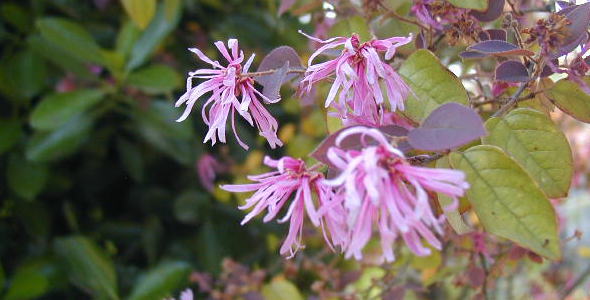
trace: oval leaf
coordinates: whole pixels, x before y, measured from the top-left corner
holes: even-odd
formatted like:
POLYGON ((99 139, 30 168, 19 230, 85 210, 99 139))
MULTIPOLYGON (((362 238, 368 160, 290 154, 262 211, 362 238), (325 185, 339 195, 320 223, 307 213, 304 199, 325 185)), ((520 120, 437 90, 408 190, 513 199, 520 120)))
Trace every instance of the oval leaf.
POLYGON ((100 101, 104 97, 104 93, 99 90, 79 90, 71 92, 53 94, 46 97, 36 106, 31 115, 31 126, 36 129, 43 130, 52 130, 61 126, 67 122, 75 115, 85 111, 100 101))
POLYGON ((295 285, 289 281, 283 278, 276 277, 269 283, 263 286, 262 290, 262 294, 266 300, 303 300, 303 297, 295 285))
POLYGON ((469 51, 473 51, 478 52, 489 55, 498 56, 519 56, 521 55, 530 56, 534 55, 534 52, 524 49, 519 48, 518 46, 511 43, 499 40, 486 40, 488 41, 483 41, 470 46, 466 49, 469 51))
POLYGON ((527 68, 521 62, 509 60, 502 63, 496 68, 495 73, 495 79, 497 80, 511 82, 526 82, 530 81, 530 77, 527 68))
POLYGON ((128 300, 136 300, 161 299, 171 295, 176 290, 184 286, 188 280, 188 276, 191 270, 190 265, 184 262, 166 262, 159 265, 140 278, 134 287, 128 300))
POLYGON ((416 97, 411 95, 406 101, 406 108, 403 114, 418 123, 425 119, 432 111, 444 103, 453 102, 468 105, 468 99, 467 92, 457 77, 445 67, 440 62, 432 52, 424 49, 420 49, 413 53, 404 63, 399 70, 399 74, 404 78, 412 90, 416 97))
POLYGON ((156 0, 121 0, 122 3, 125 10, 129 16, 138 27, 142 29, 146 28, 152 19, 155 13, 156 5, 156 0))
POLYGON ((448 103, 442 105, 436 109, 426 118, 421 127, 411 130, 408 135, 408 140, 411 146, 417 149, 429 151, 437 151, 455 148, 465 144, 486 134, 483 123, 480 117, 476 112, 469 108, 457 103, 448 103))
MULTIPOLYGON (((566 79, 562 79, 556 83, 549 93, 549 96, 554 99, 554 104, 566 113, 583 122, 590 123, 590 95, 586 93, 575 83, 566 79)), ((585 82, 590 85, 590 79, 586 78, 585 82)))
POLYGON ((59 47, 70 55, 82 60, 103 65, 104 61, 102 54, 101 49, 90 34, 86 30, 86 29, 78 24, 66 19, 52 17, 48 17, 37 20, 37 25, 40 30, 42 36, 59 47))
POLYGON ((54 243, 54 250, 58 257, 62 262, 71 281, 84 290, 91 293, 95 298, 118 299, 116 275, 112 262, 92 241, 82 236, 70 236, 56 239, 54 243))
POLYGON ((40 165, 29 162, 17 156, 11 156, 8 163, 7 172, 7 181, 10 188, 19 196, 27 200, 32 200, 41 192, 45 185, 48 177, 48 169, 45 165, 40 165))
POLYGON ((176 26, 178 23, 182 6, 181 0, 162 0, 158 6, 156 14, 150 24, 138 39, 131 50, 130 59, 126 67, 127 70, 132 70, 142 65, 156 49, 156 48, 164 39, 176 26))
POLYGON ((90 130, 94 120, 84 114, 80 114, 72 118, 66 123, 61 126, 50 133, 46 133, 38 132, 33 135, 26 146, 26 158, 31 161, 40 162, 52 161, 66 156, 74 152, 86 139, 90 130))
POLYGON ((485 229, 491 233, 511 240, 539 254, 551 259, 559 259, 561 255, 558 236, 556 215, 553 207, 547 198, 527 172, 515 161, 508 156, 498 147, 487 145, 474 146, 463 153, 452 153, 450 157, 451 165, 456 169, 463 170, 471 187, 467 192, 468 198, 485 229))
MULTIPOLYGON (((291 69, 303 69, 299 56, 295 50, 291 47, 287 46, 281 46, 274 49, 268 54, 264 58, 258 67, 257 72, 265 71, 274 69, 277 70, 283 67, 287 61, 291 69)), ((256 79, 262 86, 271 75, 256 76, 256 79)), ((295 77, 297 74, 289 74, 284 80, 289 80, 295 77)))
POLYGON ((453 5, 457 7, 471 9, 482 11, 484 11, 489 8, 488 7, 488 0, 449 0, 449 2, 453 5))
POLYGON ((128 78, 129 85, 133 86, 148 94, 160 94, 170 92, 180 86, 181 82, 181 78, 177 72, 169 66, 163 65, 152 65, 141 69, 131 74, 128 78))
POLYGON ((489 0, 489 4, 487 9, 486 10, 482 12, 478 11, 472 11, 471 14, 480 21, 483 22, 489 22, 493 21, 497 19, 502 15, 505 3, 505 0, 489 0))
POLYGON ((22 130, 20 124, 17 120, 8 120, 0 119, 0 155, 8 150, 21 138, 22 134, 22 130))
POLYGON ((485 125, 489 132, 488 136, 483 139, 484 143, 498 146, 504 150, 522 166, 535 180, 548 197, 555 198, 567 196, 573 174, 573 165, 571 149, 565 136, 545 114, 531 109, 521 108, 512 111, 503 118, 490 118, 485 125))

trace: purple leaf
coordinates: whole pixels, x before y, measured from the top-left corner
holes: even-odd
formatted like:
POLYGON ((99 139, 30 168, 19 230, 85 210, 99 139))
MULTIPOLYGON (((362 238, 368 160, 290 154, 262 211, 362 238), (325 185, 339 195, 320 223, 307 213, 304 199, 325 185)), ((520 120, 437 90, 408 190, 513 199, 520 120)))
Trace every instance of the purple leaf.
POLYGON ((481 12, 472 9, 471 13, 475 18, 482 22, 488 22, 493 21, 497 19, 502 15, 504 7, 505 1, 506 0, 489 0, 488 7, 487 11, 481 12))
POLYGON ((480 34, 480 38, 483 40, 497 40, 506 41, 507 39, 507 33, 505 30, 501 29, 489 29, 484 31, 480 34))
POLYGON ((287 81, 286 77, 288 76, 290 62, 286 61, 282 67, 271 74, 263 76, 265 77, 263 81, 257 80, 263 87, 263 95, 271 100, 275 100, 280 98, 280 89, 283 83, 287 81))
POLYGON ((415 45, 417 49, 426 49, 427 47, 427 45, 424 36, 423 32, 421 31, 417 36, 415 40, 415 45))
POLYGON ((410 131, 408 135, 408 140, 411 146, 417 149, 429 151, 438 151, 450 149, 458 147, 478 138, 485 135, 486 133, 483 123, 479 115, 471 109, 457 103, 450 102, 442 105, 436 109, 427 117, 422 126, 410 131))
POLYGON ((488 55, 483 53, 472 51, 465 51, 459 54, 459 56, 463 59, 479 59, 487 57, 488 55))
POLYGON ((509 60, 502 63, 496 68, 495 75, 495 79, 497 80, 511 82, 528 82, 530 79, 530 75, 525 65, 518 61, 509 60))
POLYGON ((582 5, 572 5, 565 8, 558 12, 558 14, 566 16, 571 23, 568 27, 568 34, 569 36, 564 42, 557 52, 551 55, 552 58, 556 58, 564 55, 572 51, 588 39, 588 35, 587 31, 590 24, 590 2, 582 5))
MULTIPOLYGON (((339 134, 343 131, 351 128, 355 126, 340 129, 327 137, 317 146, 315 150, 310 153, 310 156, 334 169, 336 167, 328 160, 327 155, 328 150, 335 145, 336 140, 339 134)), ((346 137, 340 144, 339 148, 347 150, 359 150, 363 148, 363 144, 361 141, 361 134, 354 134, 346 137)), ((378 128, 385 136, 389 138, 405 136, 408 134, 408 129, 394 125, 390 125, 378 128)), ((398 145, 398 147, 402 152, 406 152, 412 149, 408 143, 403 142, 398 145)), ((365 144, 371 145, 373 141, 370 139, 366 139, 365 144)))
MULTIPOLYGON (((545 65, 540 75, 538 75, 542 78, 547 77, 553 74, 554 74, 554 72, 552 68, 549 65, 545 65)), ((556 59, 551 62, 555 65, 558 65, 558 60, 556 59)))
MULTIPOLYGON (((282 68, 288 60, 291 69, 303 69, 300 60, 299 56, 296 51, 292 48, 288 46, 281 46, 272 50, 269 54, 264 57, 257 70, 259 72, 282 68)), ((255 78, 260 84, 264 85, 263 83, 269 75, 265 75, 255 78)), ((296 76, 296 74, 288 74, 284 81, 290 80, 296 76)))
POLYGON ((280 16, 290 9, 294 4, 295 4, 296 0, 281 0, 281 2, 278 11, 278 15, 280 16))
POLYGON ((557 1, 555 2, 559 5, 562 10, 566 8, 571 7, 573 4, 567 1, 557 1))
POLYGON ((504 41, 496 40, 489 40, 487 41, 483 41, 470 46, 466 49, 469 51, 474 51, 479 52, 490 55, 497 56, 516 56, 523 55, 530 56, 534 55, 534 52, 528 50, 522 49, 515 45, 504 41))

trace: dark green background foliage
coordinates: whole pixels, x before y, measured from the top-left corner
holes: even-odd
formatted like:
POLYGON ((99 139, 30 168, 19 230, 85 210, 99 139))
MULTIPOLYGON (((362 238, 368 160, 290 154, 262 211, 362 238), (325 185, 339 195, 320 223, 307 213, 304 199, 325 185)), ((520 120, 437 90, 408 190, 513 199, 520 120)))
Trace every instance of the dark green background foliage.
MULTIPOLYGON (((264 237, 270 232, 281 232, 283 228, 255 223, 245 228, 239 225, 242 215, 234 201, 219 202, 199 185, 194 162, 205 152, 218 152, 219 146, 202 145, 205 127, 200 118, 200 106, 195 107, 196 115, 183 123, 173 122, 182 111, 173 107, 174 100, 184 91, 184 74, 204 65, 185 49, 197 46, 212 57, 217 56, 211 42, 237 36, 246 54, 258 53, 257 62, 272 48, 286 44, 304 49, 308 43, 295 30, 301 27, 294 17, 276 17, 276 1, 180 0, 159 0, 151 23, 143 31, 131 22, 119 1, 95 1, 107 3, 105 9, 98 9, 92 1, 66 0, 2 0, 0 6, 0 169, 3 175, 0 181, 0 295, 6 299, 47 298, 81 299, 89 294, 101 298, 156 298, 185 287, 189 270, 219 271, 221 258, 230 256, 249 264, 267 265, 280 258, 274 250, 270 256, 264 237)), ((241 137, 255 148, 266 148, 253 129, 240 126, 241 137)), ((228 146, 231 156, 240 163, 248 154, 231 141, 228 146)), ((277 106, 272 108, 280 120, 297 120, 296 114, 288 115, 277 106)))

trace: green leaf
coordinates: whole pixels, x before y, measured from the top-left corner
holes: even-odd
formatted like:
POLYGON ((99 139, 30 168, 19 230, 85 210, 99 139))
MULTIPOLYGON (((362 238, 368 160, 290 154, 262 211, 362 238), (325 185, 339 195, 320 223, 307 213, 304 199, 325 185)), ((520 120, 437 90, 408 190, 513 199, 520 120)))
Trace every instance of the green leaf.
POLYGON ((28 39, 28 41, 30 48, 45 59, 63 69, 74 73, 81 78, 88 79, 96 78, 96 75, 90 72, 88 66, 83 63, 83 61, 74 56, 53 42, 39 35, 31 35, 28 39))
POLYGON ((423 120, 435 109, 442 104, 450 102, 456 102, 461 104, 468 105, 468 94, 458 78, 444 66, 440 62, 433 53, 427 50, 421 49, 413 53, 403 64, 399 70, 399 74, 403 77, 414 93, 417 97, 417 99, 411 94, 406 101, 406 107, 403 113, 411 119, 419 123, 423 120))
POLYGON ((111 261, 94 243, 85 237, 81 236, 71 236, 69 237, 57 238, 54 243, 54 250, 64 265, 71 281, 73 283, 82 289, 92 294, 95 298, 118 299, 117 292, 117 283, 115 270, 111 261))
MULTIPOLYGON (((590 95, 586 93, 575 83, 566 79, 562 79, 556 83, 549 93, 551 98, 553 98, 555 105, 568 114, 580 121, 590 123, 590 95)), ((585 78, 586 83, 590 84, 590 78, 585 78)))
POLYGON ((276 277, 269 283, 264 285, 262 289, 262 294, 265 300, 303 300, 303 297, 295 285, 291 282, 281 277, 276 277))
POLYGON ((10 87, 14 92, 21 97, 28 99, 33 97, 40 93, 45 84, 47 77, 46 65, 42 57, 35 52, 28 48, 27 50, 21 51, 9 59, 8 60, 2 71, 6 72, 2 77, 10 87))
POLYGON ((0 155, 8 150, 21 138, 22 134, 22 129, 18 120, 8 120, 0 119, 0 155))
POLYGON ((502 118, 490 118, 485 125, 490 135, 483 138, 483 143, 497 146, 501 148, 519 163, 535 180, 549 198, 566 197, 569 190, 573 173, 573 161, 570 146, 565 136, 545 114, 531 109, 524 108, 514 110, 502 118))
MULTIPOLYGON (((454 200, 442 193, 437 193, 438 200, 441 207, 445 215, 447 221, 451 226, 456 233, 460 235, 468 233, 472 231, 469 225, 465 223, 461 214, 460 211, 461 204, 456 210, 450 211, 444 209, 452 204, 454 200)), ((450 169, 451 167, 448 157, 444 157, 436 161, 436 168, 450 169)), ((460 201, 462 203, 465 201, 463 196, 460 201)))
POLYGON ((138 28, 134 23, 130 21, 125 21, 121 27, 117 36, 115 49, 117 53, 119 53, 122 57, 126 59, 132 49, 134 44, 140 36, 141 32, 138 28))
POLYGON ((35 299, 45 294, 49 289, 49 283, 47 277, 42 274, 39 269, 33 268, 21 267, 16 272, 11 279, 11 284, 3 300, 14 300, 35 299))
POLYGON ((164 262, 159 265, 140 278, 134 287, 128 300, 157 299, 161 299, 172 294, 176 290, 185 286, 191 269, 190 265, 185 262, 164 262))
POLYGON ((7 179, 9 187, 19 196, 27 200, 33 200, 42 190, 45 186, 48 176, 48 170, 46 166, 32 163, 13 154, 9 160, 7 170, 7 179))
POLYGON ((357 15, 352 17, 346 18, 339 21, 330 28, 329 35, 332 36, 350 36, 354 33, 358 34, 362 42, 363 41, 368 41, 372 39, 372 35, 368 23, 362 16, 357 15))
POLYGON ((151 65, 132 73, 128 78, 128 84, 137 88, 148 94, 158 94, 170 92, 180 86, 181 82, 181 78, 177 72, 169 66, 163 65, 151 65))
POLYGON ((142 65, 156 49, 156 48, 164 39, 176 26, 179 20, 182 4, 180 0, 162 0, 159 5, 155 16, 150 24, 136 42, 131 52, 131 56, 126 69, 128 70, 132 70, 142 65))
POLYGON ((135 181, 140 182, 143 180, 145 172, 144 171, 144 163, 141 152, 136 145, 125 140, 122 139, 117 142, 117 148, 120 156, 120 160, 128 173, 135 181))
POLYGON ((189 121, 179 123, 175 122, 179 114, 172 104, 161 101, 153 101, 149 109, 144 111, 138 109, 135 114, 136 126, 141 136, 148 142, 156 148, 182 164, 188 165, 192 164, 197 156, 195 152, 196 148, 193 145, 194 132, 189 121))
POLYGON ((55 160, 62 158, 74 152, 85 141, 92 126, 94 121, 91 117, 81 114, 72 118, 60 127, 49 133, 38 132, 33 135, 26 146, 26 159, 37 162, 43 162, 55 160))
POLYGON ((456 169, 463 170, 471 187, 467 192, 468 198, 485 229, 491 233, 511 240, 539 254, 551 259, 559 259, 561 255, 560 250, 555 211, 548 199, 525 170, 498 147, 487 145, 479 145, 471 148, 462 153, 452 153, 450 157, 451 165, 456 169))
POLYGON ((198 222, 200 217, 201 211, 203 207, 206 203, 207 195, 196 191, 186 191, 176 198, 174 202, 174 214, 177 220, 183 223, 190 224, 194 224, 198 222))
POLYGON ((1 264, 0 265, 0 294, 4 289, 4 287, 6 282, 6 278, 4 270, 1 264))
POLYGON ((483 11, 487 10, 488 6, 488 0, 449 0, 449 2, 453 5, 457 7, 471 9, 482 11, 483 11))
POLYGON ((53 130, 62 126, 70 120, 74 116, 87 110, 104 98, 104 92, 97 90, 89 90, 80 90, 69 92, 52 94, 45 97, 33 110, 31 117, 31 126, 36 129, 41 130, 53 130))
POLYGON ((37 25, 43 37, 57 45, 71 55, 83 61, 104 65, 104 62, 101 49, 90 34, 80 25, 67 19, 54 17, 46 17, 37 21, 37 25))
POLYGON ((146 28, 152 19, 155 13, 156 5, 156 0, 121 0, 122 3, 125 10, 129 16, 138 27, 142 29, 146 28))

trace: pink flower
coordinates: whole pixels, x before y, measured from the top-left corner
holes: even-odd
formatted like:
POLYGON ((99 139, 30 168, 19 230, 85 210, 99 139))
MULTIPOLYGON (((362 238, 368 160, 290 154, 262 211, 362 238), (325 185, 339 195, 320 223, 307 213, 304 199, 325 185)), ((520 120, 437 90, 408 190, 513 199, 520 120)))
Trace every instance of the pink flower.
POLYGON ((457 198, 463 195, 468 186, 464 174, 460 171, 445 169, 436 169, 412 166, 406 161, 402 152, 392 146, 379 130, 359 126, 344 131, 337 137, 336 146, 328 150, 328 158, 342 173, 336 178, 326 181, 326 184, 335 187, 338 195, 343 198, 350 238, 345 250, 345 257, 362 258, 362 250, 371 238, 374 225, 379 231, 383 256, 388 262, 395 259, 392 247, 395 240, 401 236, 412 252, 420 256, 430 255, 431 251, 422 244, 422 238, 435 249, 441 249, 441 243, 434 233, 442 234, 441 224, 445 216, 435 217, 429 202, 428 192, 438 192, 453 198, 456 206, 457 198), (343 150, 338 147, 347 136, 360 133, 365 144, 362 150, 343 150), (370 144, 368 139, 373 139, 370 144))
MULTIPOLYGON (((302 160, 286 157, 276 160, 266 157, 263 163, 277 170, 255 176, 251 176, 247 178, 258 183, 237 185, 222 185, 222 189, 232 192, 255 192, 240 209, 245 210, 253 207, 252 211, 246 215, 241 224, 245 224, 255 216, 267 209, 267 214, 263 219, 264 223, 273 220, 290 199, 291 195, 295 194, 289 205, 286 213, 278 222, 282 223, 289 220, 290 225, 288 234, 280 250, 281 255, 289 254, 289 258, 293 257, 297 250, 302 247, 301 237, 305 213, 314 226, 320 226, 333 233, 332 238, 333 244, 342 245, 345 239, 342 232, 338 227, 344 225, 342 215, 334 214, 339 211, 338 203, 332 201, 332 192, 330 188, 325 186, 323 174, 306 168, 302 160), (317 194, 319 205, 329 207, 329 210, 318 212, 311 193, 317 194)), ((327 233, 323 232, 328 242, 327 233)))
POLYGON ((382 40, 374 40, 360 44, 358 35, 354 34, 350 38, 340 37, 322 40, 306 35, 309 38, 324 45, 311 55, 308 62, 309 66, 301 83, 303 89, 309 92, 314 84, 331 76, 335 75, 335 80, 324 103, 326 107, 333 105, 344 116, 347 110, 351 109, 354 115, 377 121, 382 115, 384 99, 381 84, 385 87, 391 110, 404 109, 404 101, 410 91, 409 87, 390 65, 383 61, 379 55, 380 52, 385 52, 385 59, 389 60, 394 56, 397 48, 411 41, 411 37, 394 37, 382 40), (313 65, 313 60, 319 55, 340 46, 345 47, 335 59, 313 65), (339 95, 337 103, 332 104, 338 93, 339 95))
POLYGON ((253 54, 243 66, 244 54, 238 47, 238 41, 230 38, 227 45, 231 53, 221 41, 216 42, 215 45, 228 62, 227 68, 223 66, 217 61, 213 61, 196 48, 188 49, 193 52, 203 61, 211 65, 212 69, 200 69, 189 73, 187 80, 187 91, 176 103, 176 107, 186 103, 187 107, 177 122, 181 122, 187 118, 197 100, 205 94, 211 92, 211 97, 203 104, 202 116, 209 129, 203 142, 211 141, 213 145, 218 141, 226 143, 225 132, 228 115, 231 111, 232 128, 237 141, 244 149, 248 149, 247 145, 242 142, 236 132, 235 125, 235 114, 236 110, 252 126, 256 125, 261 135, 265 137, 272 148, 283 145, 277 136, 278 123, 262 104, 261 100, 267 103, 276 103, 279 99, 270 100, 254 88, 254 80, 250 77, 240 76, 247 72, 254 58, 253 54), (195 87, 192 86, 192 78, 207 79, 195 87))
POLYGON ((442 30, 443 28, 442 24, 436 20, 430 13, 431 10, 430 5, 437 0, 416 0, 411 8, 411 11, 422 24, 426 25, 438 30, 442 30))
POLYGON ((197 161, 196 165, 200 183, 208 192, 213 192, 214 188, 214 182, 217 173, 223 171, 225 168, 213 155, 209 154, 203 154, 197 161))

